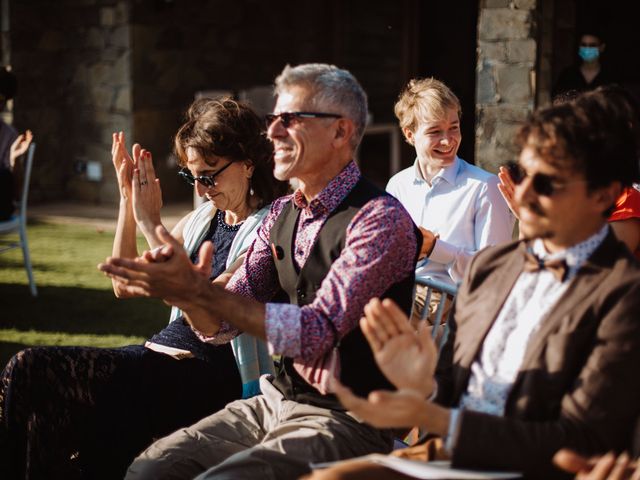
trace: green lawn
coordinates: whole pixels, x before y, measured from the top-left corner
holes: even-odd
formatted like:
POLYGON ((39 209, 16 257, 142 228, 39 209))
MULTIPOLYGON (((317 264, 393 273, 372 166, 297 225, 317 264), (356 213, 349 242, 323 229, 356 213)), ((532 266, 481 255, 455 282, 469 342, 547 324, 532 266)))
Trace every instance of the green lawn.
MULTIPOLYGON (((44 223, 33 223, 28 226, 28 238, 39 297, 31 297, 20 248, 0 254, 0 360, 2 367, 12 355, 26 346, 41 345, 73 345, 110 347, 142 342, 149 335, 159 330, 168 321, 169 307, 155 299, 136 299, 118 300, 113 296, 110 280, 97 270, 96 265, 110 254, 113 232, 87 226, 44 223)), ((0 236, 0 245, 8 238, 0 236)))

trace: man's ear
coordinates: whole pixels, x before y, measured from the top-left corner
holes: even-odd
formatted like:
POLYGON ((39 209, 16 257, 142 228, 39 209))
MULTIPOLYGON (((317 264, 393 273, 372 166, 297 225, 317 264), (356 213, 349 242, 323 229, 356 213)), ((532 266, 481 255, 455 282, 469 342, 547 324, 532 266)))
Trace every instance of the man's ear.
POLYGON ((402 129, 403 133, 407 142, 408 143, 413 146, 414 146, 414 142, 413 138, 414 134, 412 130, 410 128, 406 127, 402 129))
POLYGON ((621 183, 617 181, 615 181, 610 184, 594 190, 593 194, 598 204, 598 209, 604 214, 614 207, 623 190, 621 183))
POLYGON ((353 136, 355 135, 355 127, 354 123, 349 119, 345 118, 341 118, 336 121, 336 124, 334 138, 334 142, 336 146, 342 146, 342 144, 348 144, 353 136))

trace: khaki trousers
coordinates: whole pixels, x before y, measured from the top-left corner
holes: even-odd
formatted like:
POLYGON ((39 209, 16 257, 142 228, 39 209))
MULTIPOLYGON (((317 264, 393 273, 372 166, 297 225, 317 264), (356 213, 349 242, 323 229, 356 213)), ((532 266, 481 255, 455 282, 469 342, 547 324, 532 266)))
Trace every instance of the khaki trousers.
POLYGON ((153 444, 135 460, 129 468, 126 479, 228 479, 296 479, 310 471, 309 463, 333 461, 377 452, 386 453, 392 449, 393 435, 358 422, 348 414, 286 400, 265 376, 260 381, 263 394, 246 400, 233 401, 224 409, 187 428, 179 430, 153 444))
MULTIPOLYGON (((427 287, 421 285, 417 285, 410 319, 412 326, 417 329, 420 321, 421 313, 425 307, 425 303, 427 291, 427 287)), ((426 318, 430 326, 434 324, 438 305, 440 302, 443 293, 438 291, 432 291, 428 307, 430 312, 426 318)), ((446 323, 453 304, 452 299, 447 296, 442 317, 442 324, 446 323)))

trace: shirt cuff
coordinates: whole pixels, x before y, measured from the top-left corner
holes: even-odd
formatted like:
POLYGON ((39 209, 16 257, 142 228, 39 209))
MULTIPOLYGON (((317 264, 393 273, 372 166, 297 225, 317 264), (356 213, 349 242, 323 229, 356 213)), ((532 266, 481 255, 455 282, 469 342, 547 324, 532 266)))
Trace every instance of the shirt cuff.
POLYGON ((265 330, 269 353, 272 355, 282 355, 290 357, 296 357, 300 356, 301 348, 301 309, 298 305, 277 303, 266 303, 265 330))
POLYGON ((458 252, 459 248, 456 246, 441 239, 438 239, 435 244, 433 250, 428 258, 432 261, 442 264, 448 264, 454 261, 458 252))
POLYGON ((446 436, 444 440, 444 448, 446 452, 449 456, 453 456, 453 451, 457 443, 457 438, 458 438, 461 420, 461 412, 459 408, 455 408, 450 410, 450 417, 449 428, 446 436))
POLYGON ((193 331, 200 341, 216 345, 220 345, 228 343, 234 338, 238 335, 239 331, 238 329, 223 321, 217 334, 212 336, 206 335, 202 333, 191 325, 189 325, 192 331, 193 331))

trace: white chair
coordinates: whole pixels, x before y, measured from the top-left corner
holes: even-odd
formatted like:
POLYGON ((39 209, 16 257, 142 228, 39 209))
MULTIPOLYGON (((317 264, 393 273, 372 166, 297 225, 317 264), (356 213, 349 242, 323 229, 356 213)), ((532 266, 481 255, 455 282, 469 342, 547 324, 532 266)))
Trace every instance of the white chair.
POLYGON ((23 254, 24 264, 28 277, 30 289, 32 296, 37 296, 37 290, 33 275, 27 239, 26 229, 27 221, 27 201, 34 154, 36 145, 33 141, 29 147, 27 152, 26 161, 24 165, 24 176, 21 197, 18 214, 13 216, 10 220, 0 222, 0 235, 9 234, 19 232, 19 241, 10 241, 9 243, 0 246, 0 254, 14 248, 21 247, 23 254))

